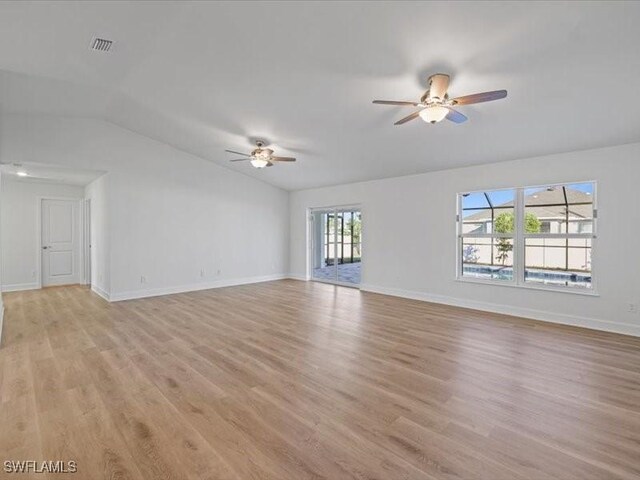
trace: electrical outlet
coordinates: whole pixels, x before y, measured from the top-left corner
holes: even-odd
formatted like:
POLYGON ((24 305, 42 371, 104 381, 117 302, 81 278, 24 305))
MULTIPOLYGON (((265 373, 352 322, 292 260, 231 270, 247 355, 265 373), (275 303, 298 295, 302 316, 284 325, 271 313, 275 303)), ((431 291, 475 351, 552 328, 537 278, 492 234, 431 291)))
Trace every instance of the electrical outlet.
POLYGON ((205 277, 205 271, 206 270, 202 269, 200 271, 200 277, 205 277))
POLYGON ((218 275, 222 274, 221 273, 221 271, 219 268, 216 273, 218 275))
POLYGON ((31 278, 36 278, 36 272, 34 269, 31 274, 31 278))
POLYGON ((141 276, 140 278, 140 282, 141 284, 145 284, 147 283, 147 279, 146 276, 141 276))
POLYGON ((629 302, 627 306, 627 309, 629 313, 638 313, 638 304, 634 302, 629 302))

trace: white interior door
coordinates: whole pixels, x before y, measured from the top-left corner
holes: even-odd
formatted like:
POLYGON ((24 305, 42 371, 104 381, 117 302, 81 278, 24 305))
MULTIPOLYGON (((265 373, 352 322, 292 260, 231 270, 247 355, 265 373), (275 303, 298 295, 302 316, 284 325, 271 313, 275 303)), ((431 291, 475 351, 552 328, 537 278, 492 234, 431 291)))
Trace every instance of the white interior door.
POLYGON ((42 229, 42 286, 73 284, 79 283, 79 274, 78 249, 79 245, 78 224, 78 202, 73 200, 55 200, 42 199, 42 229))

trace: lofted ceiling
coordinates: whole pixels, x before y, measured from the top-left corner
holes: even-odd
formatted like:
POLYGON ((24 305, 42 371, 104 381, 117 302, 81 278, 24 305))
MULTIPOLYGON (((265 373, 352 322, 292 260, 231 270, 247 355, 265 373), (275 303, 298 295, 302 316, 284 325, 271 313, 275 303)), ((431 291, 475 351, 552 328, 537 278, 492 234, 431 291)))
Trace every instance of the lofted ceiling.
POLYGON ((20 2, 0 3, 0 102, 4 111, 97 117, 288 190, 345 183, 640 141, 640 89, 635 88, 640 72, 637 50, 640 40, 640 3, 580 2, 367 2, 254 2, 20 2), (507 88, 509 95, 505 100, 459 108, 470 120, 461 126, 446 122, 431 126, 419 120, 397 127, 392 123, 412 110, 371 104, 372 99, 417 100, 426 88, 427 75, 438 72, 451 73, 451 96, 507 88), (278 155, 297 156, 298 162, 258 171, 245 162, 229 163, 225 149, 249 151, 255 138, 265 138, 278 155), (90 52, 88 45, 94 35, 115 40, 111 53, 90 52))

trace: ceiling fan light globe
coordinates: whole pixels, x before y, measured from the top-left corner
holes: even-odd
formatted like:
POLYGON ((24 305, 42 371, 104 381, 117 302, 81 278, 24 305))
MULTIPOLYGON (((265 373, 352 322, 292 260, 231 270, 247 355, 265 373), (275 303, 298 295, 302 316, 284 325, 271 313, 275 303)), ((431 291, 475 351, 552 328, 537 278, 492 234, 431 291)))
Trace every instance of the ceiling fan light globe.
POLYGON ((441 121, 446 117, 449 112, 447 108, 440 105, 432 105, 420 111, 419 115, 425 122, 430 123, 437 123, 441 121))
POLYGON ((269 164, 268 160, 261 158, 252 158, 250 162, 254 168, 264 168, 269 164))

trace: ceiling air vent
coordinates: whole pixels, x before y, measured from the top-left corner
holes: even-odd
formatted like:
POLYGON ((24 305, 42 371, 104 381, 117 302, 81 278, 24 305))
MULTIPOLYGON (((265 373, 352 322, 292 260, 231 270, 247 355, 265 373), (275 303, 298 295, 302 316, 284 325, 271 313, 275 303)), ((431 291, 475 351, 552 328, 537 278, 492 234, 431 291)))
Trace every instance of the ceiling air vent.
POLYGON ((113 44, 113 41, 97 37, 94 37, 91 42, 90 47, 91 50, 102 52, 109 52, 113 44))

